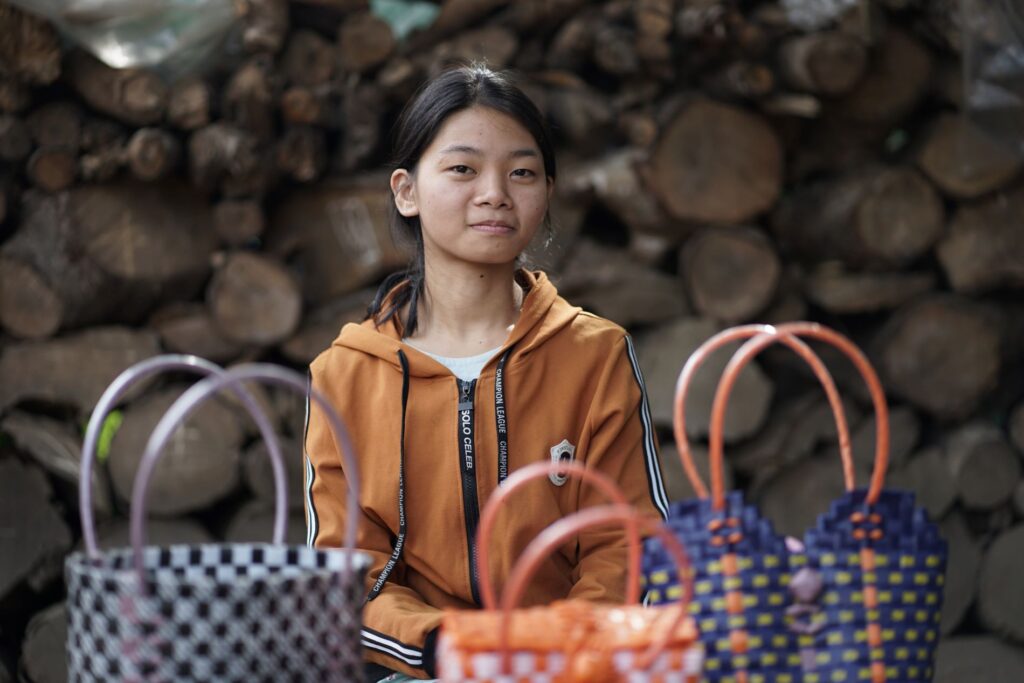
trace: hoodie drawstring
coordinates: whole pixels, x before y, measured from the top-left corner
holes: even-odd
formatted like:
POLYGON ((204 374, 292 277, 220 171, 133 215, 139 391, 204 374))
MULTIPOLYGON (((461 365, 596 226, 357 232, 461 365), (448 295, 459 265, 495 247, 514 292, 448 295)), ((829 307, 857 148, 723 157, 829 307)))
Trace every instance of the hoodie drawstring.
POLYGON ((495 411, 497 442, 498 466, 498 483, 499 485, 508 477, 508 455, 509 451, 508 434, 508 416, 506 410, 505 393, 505 375, 504 371, 506 362, 515 345, 509 347, 501 357, 497 366, 495 377, 495 411))
MULTIPOLYGON (((402 410, 398 500, 399 530, 391 556, 379 575, 365 600, 364 605, 378 596, 401 557, 405 545, 406 528, 404 468, 406 449, 406 424, 410 377, 408 360, 403 350, 397 352, 402 371, 402 410)), ((500 358, 497 367, 495 377, 495 410, 498 462, 498 485, 508 477, 508 455, 509 451, 508 424, 508 417, 506 409, 505 368, 506 362, 515 347, 511 345, 500 358)), ((470 539, 470 544, 474 543, 476 539, 470 539)))
POLYGON ((406 529, 404 467, 405 460, 406 422, 409 388, 409 367, 407 357, 400 349, 397 353, 402 370, 402 390, 401 407, 402 411, 398 498, 399 528, 398 534, 392 554, 370 591, 364 603, 368 602, 374 599, 380 594, 387 579, 400 559, 405 545, 406 529))

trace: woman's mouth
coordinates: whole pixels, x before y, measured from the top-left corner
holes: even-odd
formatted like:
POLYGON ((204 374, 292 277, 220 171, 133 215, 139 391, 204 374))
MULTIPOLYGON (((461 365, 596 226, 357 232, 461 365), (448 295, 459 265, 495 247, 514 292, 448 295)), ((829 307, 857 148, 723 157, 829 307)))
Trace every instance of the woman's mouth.
POLYGON ((470 227, 478 231, 490 234, 507 234, 515 231, 515 229, 510 225, 501 221, 483 221, 472 224, 470 227))

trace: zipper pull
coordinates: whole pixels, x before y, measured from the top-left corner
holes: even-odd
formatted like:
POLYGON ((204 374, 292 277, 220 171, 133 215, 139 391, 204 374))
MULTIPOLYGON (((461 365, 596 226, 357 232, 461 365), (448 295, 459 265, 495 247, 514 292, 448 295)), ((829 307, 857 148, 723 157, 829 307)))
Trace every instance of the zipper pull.
POLYGON ((472 393, 473 383, 465 381, 457 379, 460 392, 460 397, 458 405, 458 411, 460 412, 473 410, 474 406, 472 398, 472 393))

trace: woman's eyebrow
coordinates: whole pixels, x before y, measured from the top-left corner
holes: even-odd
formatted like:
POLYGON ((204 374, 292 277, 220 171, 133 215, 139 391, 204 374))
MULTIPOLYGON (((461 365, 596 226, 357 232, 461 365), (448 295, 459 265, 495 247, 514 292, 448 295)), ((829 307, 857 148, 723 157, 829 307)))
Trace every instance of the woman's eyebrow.
POLYGON ((451 145, 441 150, 439 154, 462 153, 480 155, 481 151, 474 147, 467 145, 462 145, 454 144, 456 145, 451 145))
MULTIPOLYGON (((479 149, 469 145, 453 144, 441 150, 440 154, 462 153, 476 155, 480 156, 484 153, 479 149)), ((529 148, 524 148, 512 151, 508 154, 509 158, 534 157, 539 156, 536 150, 529 148)))

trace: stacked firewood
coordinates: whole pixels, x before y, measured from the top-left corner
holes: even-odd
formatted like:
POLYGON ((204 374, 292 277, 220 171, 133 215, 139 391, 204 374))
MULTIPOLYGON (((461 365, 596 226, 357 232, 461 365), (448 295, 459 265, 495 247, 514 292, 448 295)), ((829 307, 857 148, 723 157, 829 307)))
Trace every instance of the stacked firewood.
MULTIPOLYGON (((530 250, 532 261, 552 274, 566 298, 626 326, 636 336, 673 499, 691 495, 671 446, 671 399, 676 375, 690 352, 718 329, 734 323, 818 319, 857 340, 880 370, 892 407, 892 487, 909 487, 945 531, 951 550, 938 681, 1024 680, 1024 352, 1024 208, 1023 161, 957 112, 962 103, 958 2, 865 1, 813 31, 793 21, 792 2, 710 0, 444 0, 432 25, 402 38, 362 0, 248 0, 236 49, 199 74, 170 80, 153 71, 111 68, 61 39, 49 23, 0 2, 0 680, 63 681, 62 558, 80 545, 77 492, 83 424, 104 387, 131 362, 162 352, 193 353, 222 364, 261 359, 303 367, 350 321, 361 319, 372 287, 408 257, 390 236, 386 215, 387 134, 398 110, 424 78, 459 60, 485 60, 494 68, 514 67, 551 122, 560 150, 553 239, 530 250)), ((841 488, 834 424, 821 390, 788 351, 772 349, 740 378, 726 424, 728 481, 757 501, 783 533, 800 535, 841 488)), ((176 435, 152 483, 149 533, 154 542, 269 538, 272 487, 264 447, 238 406, 226 400, 197 415, 176 435)), ((189 379, 176 377, 140 388, 120 408, 117 430, 92 485, 102 544, 126 543, 126 501, 147 434, 189 379)), ((875 417, 851 365, 817 345, 844 392, 859 476, 866 477, 873 462, 875 417)), ((291 451, 292 540, 304 540, 301 498, 301 401, 256 388, 291 451)), ((688 410, 692 438, 705 438, 711 398, 727 352, 699 373, 688 410)))

